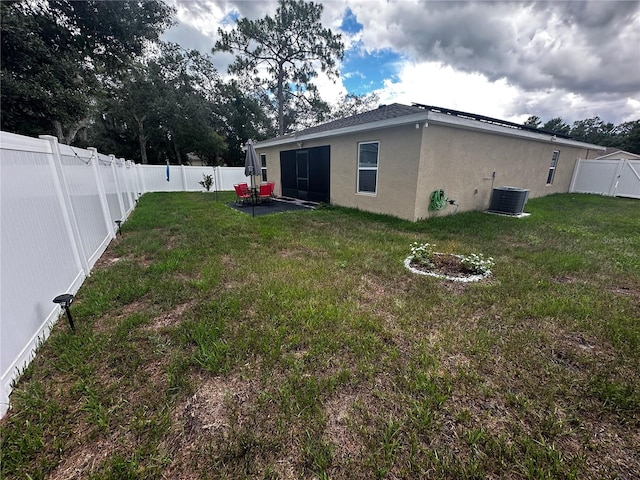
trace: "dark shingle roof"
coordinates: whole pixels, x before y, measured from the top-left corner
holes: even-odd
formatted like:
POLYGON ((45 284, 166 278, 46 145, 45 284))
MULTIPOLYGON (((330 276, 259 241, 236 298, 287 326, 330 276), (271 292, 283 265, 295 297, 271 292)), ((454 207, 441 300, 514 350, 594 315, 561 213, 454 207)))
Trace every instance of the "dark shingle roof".
POLYGON ((380 106, 377 109, 348 117, 336 120, 299 131, 294 134, 281 137, 282 138, 312 134, 340 129, 374 122, 391 119, 418 113, 424 113, 424 109, 395 103, 393 104, 380 106))
POLYGON ((603 147, 576 141, 567 136, 541 130, 507 121, 470 113, 438 107, 419 104, 415 103, 411 106, 395 103, 388 105, 384 105, 370 111, 322 124, 289 134, 255 143, 256 147, 279 145, 293 142, 297 139, 324 137, 351 131, 343 129, 367 130, 367 127, 357 128, 362 125, 377 124, 370 127, 397 125, 409 122, 431 121, 465 128, 475 128, 496 133, 498 129, 507 134, 531 137, 531 133, 538 134, 540 138, 555 141, 569 142, 571 144, 590 148, 595 147, 599 150, 603 150, 603 147), (402 119, 412 115, 418 115, 411 119, 402 119))

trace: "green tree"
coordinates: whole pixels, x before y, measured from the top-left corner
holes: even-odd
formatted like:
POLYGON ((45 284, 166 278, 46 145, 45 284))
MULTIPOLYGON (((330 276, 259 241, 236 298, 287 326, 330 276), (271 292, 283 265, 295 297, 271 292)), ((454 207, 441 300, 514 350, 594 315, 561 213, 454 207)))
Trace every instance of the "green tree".
MULTIPOLYGON (((126 73, 121 76, 120 80, 109 88, 109 94, 105 96, 101 105, 101 120, 96 124, 103 127, 96 135, 103 134, 107 137, 101 141, 94 136, 94 144, 97 148, 105 141, 109 142, 114 135, 120 138, 135 139, 138 147, 138 154, 130 158, 137 158, 144 164, 149 163, 147 151, 148 142, 153 128, 157 128, 159 123, 158 114, 158 105, 164 89, 164 82, 159 73, 159 69, 141 62, 136 62, 130 66, 126 73)), ((94 131, 95 126, 91 126, 94 131)))
POLYGON ((592 118, 576 121, 573 124, 570 133, 571 136, 577 140, 599 145, 610 146, 615 142, 614 135, 615 127, 613 123, 606 123, 597 116, 592 118))
POLYGON ((220 85, 220 95, 218 101, 213 103, 213 110, 215 117, 216 130, 226 137, 228 146, 227 164, 232 165, 243 165, 245 154, 242 150, 242 146, 248 139, 259 140, 265 139, 275 135, 276 131, 271 120, 265 113, 258 98, 246 93, 238 83, 233 81, 220 85))
POLYGON ((331 120, 343 118, 351 116, 373 110, 378 106, 380 99, 378 94, 374 92, 365 95, 347 94, 341 97, 337 104, 332 110, 327 120, 331 120))
POLYGON ((555 117, 543 124, 540 128, 545 131, 552 132, 564 135, 569 135, 571 127, 559 117, 555 117))
POLYGON ((72 143, 79 130, 89 125, 96 113, 96 106, 104 86, 123 72, 132 60, 142 55, 148 42, 157 40, 161 32, 170 24, 173 10, 159 0, 141 2, 133 1, 104 2, 95 0, 81 1, 57 0, 1 2, 1 73, 2 77, 1 102, 1 129, 30 135, 54 132, 63 143, 72 143))
POLYGON ((265 102, 275 114, 278 134, 282 135, 293 126, 298 116, 317 108, 323 104, 313 83, 318 68, 327 73, 330 78, 339 76, 335 61, 343 58, 344 48, 340 34, 335 34, 329 29, 323 27, 320 21, 323 5, 301 0, 280 0, 275 17, 266 16, 255 21, 244 18, 237 20, 235 29, 229 32, 219 29, 220 38, 212 51, 226 51, 236 54, 235 62, 229 66, 229 72, 250 79, 265 102))
POLYGON ((615 140, 612 145, 620 149, 631 153, 640 154, 640 119, 619 124, 615 129, 615 140))
POLYGON ((174 44, 159 44, 154 56, 131 65, 118 81, 113 83, 100 106, 101 110, 100 120, 92 126, 92 140, 95 146, 110 144, 111 138, 100 138, 101 135, 114 135, 120 139, 137 140, 138 151, 133 157, 145 163, 164 163, 168 158, 176 163, 189 163, 190 154, 195 154, 212 165, 226 149, 224 138, 216 131, 216 118, 213 112, 213 101, 218 95, 220 79, 209 57, 196 51, 187 51, 174 44))
POLYGON ((522 125, 535 128, 539 128, 542 123, 540 117, 533 115, 528 117, 528 119, 522 125))
POLYGON ((187 51, 175 44, 163 44, 162 54, 155 62, 154 66, 162 80, 159 95, 156 101, 157 115, 160 123, 159 127, 171 147, 171 156, 178 164, 187 163, 187 153, 206 153, 209 160, 214 161, 226 148, 223 140, 214 129, 212 111, 212 103, 207 99, 207 95, 212 99, 217 96, 215 82, 210 84, 206 72, 217 75, 209 57, 203 56, 195 50, 187 51))

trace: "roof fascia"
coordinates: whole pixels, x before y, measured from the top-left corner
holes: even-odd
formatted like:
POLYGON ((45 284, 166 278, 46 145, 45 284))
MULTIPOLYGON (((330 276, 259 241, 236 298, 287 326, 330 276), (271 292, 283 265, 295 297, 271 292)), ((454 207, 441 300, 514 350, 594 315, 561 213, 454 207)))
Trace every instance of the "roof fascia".
POLYGON ((440 113, 436 112, 429 112, 429 116, 428 121, 436 124, 440 124, 459 128, 489 132, 501 135, 510 136, 532 140, 552 143, 560 145, 605 151, 606 147, 596 145, 569 139, 559 138, 553 135, 533 132, 491 124, 440 113))
POLYGON ((255 148, 264 148, 291 143, 307 141, 329 137, 345 135, 358 132, 385 128, 404 125, 408 124, 425 122, 428 117, 427 112, 407 115, 346 127, 313 133, 307 134, 297 134, 284 138, 277 138, 254 143, 255 148))
POLYGON ((526 131, 458 117, 446 114, 424 110, 426 111, 383 120, 308 134, 293 134, 285 138, 277 138, 254 143, 255 148, 264 148, 337 136, 372 130, 423 122, 445 125, 452 127, 510 136, 549 143, 574 147, 605 151, 606 147, 573 140, 560 138, 546 134, 526 131))

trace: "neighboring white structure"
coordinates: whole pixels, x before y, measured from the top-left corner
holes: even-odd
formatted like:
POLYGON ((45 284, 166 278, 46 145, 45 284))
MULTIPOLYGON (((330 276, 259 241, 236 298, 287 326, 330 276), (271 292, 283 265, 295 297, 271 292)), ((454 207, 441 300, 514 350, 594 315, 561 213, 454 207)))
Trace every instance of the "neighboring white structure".
POLYGON ((6 412, 12 384, 32 358, 37 345, 46 339, 61 310, 51 299, 62 293, 76 293, 98 259, 116 234, 116 221, 124 221, 135 207, 137 198, 146 192, 167 191, 203 191, 200 182, 204 173, 214 175, 216 190, 233 190, 233 184, 246 181, 243 168, 169 166, 169 181, 167 181, 167 166, 136 165, 129 161, 98 153, 95 149, 82 149, 58 144, 56 137, 45 136, 38 139, 0 131, 0 417, 6 412))
POLYGON ((596 158, 592 160, 578 160, 575 167, 569 192, 590 193, 613 196, 640 198, 640 155, 619 150, 596 158))

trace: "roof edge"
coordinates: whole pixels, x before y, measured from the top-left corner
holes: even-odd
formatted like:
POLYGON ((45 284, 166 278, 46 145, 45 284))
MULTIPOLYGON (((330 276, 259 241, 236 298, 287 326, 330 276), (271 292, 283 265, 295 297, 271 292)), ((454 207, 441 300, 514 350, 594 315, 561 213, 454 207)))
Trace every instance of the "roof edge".
POLYGON ((556 144, 605 151, 606 147, 596 145, 565 138, 559 137, 551 133, 536 132, 514 128, 458 117, 436 112, 430 112, 428 121, 438 124, 446 125, 464 129, 484 131, 496 134, 517 137, 537 141, 548 142, 556 144))
POLYGON ((640 159, 640 155, 629 152, 619 149, 613 152, 598 157, 594 160, 609 158, 614 159, 631 159, 633 160, 640 159))
POLYGON ((305 134, 304 131, 292 134, 286 137, 279 137, 254 143, 254 147, 258 148, 262 148, 317 139, 328 137, 345 135, 358 132, 405 125, 407 124, 424 122, 428 120, 428 112, 418 113, 382 120, 341 128, 313 133, 305 134))
POLYGON ((255 143, 255 148, 264 148, 301 142, 385 128, 423 122, 463 129, 481 131, 494 134, 522 138, 531 140, 594 150, 605 151, 606 147, 560 137, 548 132, 537 132, 460 117, 425 109, 424 111, 407 115, 329 130, 305 134, 304 131, 255 143))

